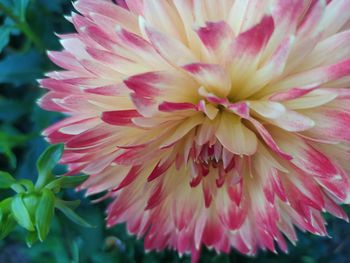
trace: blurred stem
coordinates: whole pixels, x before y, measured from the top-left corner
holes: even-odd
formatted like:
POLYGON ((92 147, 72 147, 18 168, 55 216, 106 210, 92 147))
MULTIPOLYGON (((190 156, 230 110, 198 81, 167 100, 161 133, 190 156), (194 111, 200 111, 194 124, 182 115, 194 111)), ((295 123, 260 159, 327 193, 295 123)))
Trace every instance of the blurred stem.
POLYGON ((71 263, 72 261, 73 263, 73 257, 71 247, 71 243, 72 241, 70 232, 67 228, 67 224, 65 222, 65 218, 60 214, 58 214, 56 215, 58 220, 59 226, 61 229, 62 237, 64 242, 62 242, 66 252, 67 256, 71 263))
POLYGON ((33 42, 39 51, 44 51, 44 46, 39 37, 31 30, 29 26, 25 21, 21 21, 21 19, 16 16, 12 11, 11 8, 6 7, 4 4, 0 3, 0 11, 3 11, 5 15, 6 15, 13 20, 18 28, 19 29, 26 35, 31 42, 33 42))

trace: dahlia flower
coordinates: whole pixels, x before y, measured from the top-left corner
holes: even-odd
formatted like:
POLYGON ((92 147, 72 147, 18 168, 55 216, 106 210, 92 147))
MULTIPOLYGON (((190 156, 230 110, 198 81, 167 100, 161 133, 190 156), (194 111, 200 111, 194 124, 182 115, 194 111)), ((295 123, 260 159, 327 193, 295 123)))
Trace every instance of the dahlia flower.
POLYGON ((50 73, 39 83, 49 91, 39 102, 44 109, 65 113, 68 117, 45 130, 44 134, 51 143, 65 143, 65 151, 61 162, 68 165, 71 173, 82 172, 91 176, 79 189, 86 189, 87 196, 104 192, 103 198, 113 199, 108 209, 107 225, 111 226, 125 222, 130 233, 144 238, 145 250, 172 248, 180 254, 191 253, 193 262, 198 260, 200 248, 204 246, 227 254, 232 247, 244 254, 253 255, 260 249, 276 252, 276 247, 287 252, 286 238, 294 244, 297 239, 295 228, 323 236, 327 234, 322 213, 326 211, 347 221, 347 216, 339 205, 350 202, 350 51, 350 0, 161 0, 117 0, 117 4, 110 1, 80 0, 73 3, 77 12, 67 18, 75 25, 77 33, 59 35, 64 51, 49 53, 50 59, 64 70, 50 73))

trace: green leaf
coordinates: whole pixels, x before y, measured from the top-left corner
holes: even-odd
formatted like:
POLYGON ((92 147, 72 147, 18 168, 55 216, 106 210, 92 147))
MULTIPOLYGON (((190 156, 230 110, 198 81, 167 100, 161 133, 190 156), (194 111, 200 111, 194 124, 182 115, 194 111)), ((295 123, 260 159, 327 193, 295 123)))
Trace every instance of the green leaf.
POLYGON ((14 218, 17 222, 20 225, 24 228, 30 231, 35 231, 34 226, 31 220, 30 215, 23 201, 23 194, 17 194, 13 199, 11 205, 12 215, 13 213, 14 218))
POLYGON ((7 26, 1 26, 0 29, 0 54, 2 51, 7 45, 8 44, 11 31, 11 28, 7 26))
POLYGON ((17 183, 15 183, 11 185, 11 189, 15 191, 17 193, 24 193, 25 191, 25 190, 22 185, 16 182, 17 183))
POLYGON ((13 217, 13 215, 9 214, 2 222, 0 228, 0 240, 5 238, 15 227, 16 226, 16 222, 13 217))
POLYGON ((53 145, 48 147, 45 151, 39 158, 37 162, 38 178, 37 182, 36 183, 36 188, 40 188, 47 184, 50 179, 52 175, 52 171, 57 164, 60 159, 62 155, 63 151, 64 148, 62 144, 57 144, 59 145, 53 145))
POLYGON ((38 236, 37 236, 36 232, 28 232, 27 236, 26 237, 26 243, 29 248, 31 248, 34 243, 38 240, 38 236))
POLYGON ((64 205, 73 210, 79 207, 79 206, 81 202, 80 200, 69 201, 63 200, 59 200, 59 202, 63 205, 64 205))
POLYGON ((14 178, 8 173, 6 172, 0 171, 0 189, 3 189, 10 188, 12 184, 14 184, 16 182, 14 178))
POLYGON ((4 4, 6 6, 11 6, 12 3, 10 2, 14 0, 0 0, 0 3, 4 4))
POLYGON ((11 205, 13 198, 14 197, 10 197, 6 199, 5 199, 0 202, 0 209, 2 210, 3 214, 7 214, 10 213, 11 209, 11 205))
POLYGON ((82 175, 78 176, 62 176, 51 182, 46 187, 52 189, 57 187, 66 188, 73 188, 79 185, 85 181, 89 176, 87 175, 82 175))
POLYGON ((18 53, 9 55, 4 58, 0 63, 0 83, 9 83, 18 86, 24 84, 31 83, 35 83, 35 80, 42 76, 42 72, 41 65, 43 60, 43 56, 41 56, 35 51, 24 53, 18 53))
POLYGON ((76 241, 73 241, 72 246, 72 252, 73 258, 72 262, 77 263, 79 263, 80 262, 79 257, 79 249, 78 245, 76 241))
MULTIPOLYGON (((4 125, 0 126, 0 153, 4 154, 9 160, 10 162, 11 167, 15 168, 16 162, 16 157, 14 153, 13 152, 13 148, 17 147, 23 144, 28 140, 29 136, 28 137, 22 134, 21 134, 11 126, 9 125, 4 125)), ((5 110, 3 111, 9 111, 9 109, 5 110)), ((0 105, 0 112, 1 110, 1 104, 0 105)), ((1 113, 0 115, 0 120, 1 118, 1 113)), ((1 103, 1 99, 0 102, 1 103)))
POLYGON ((11 197, 0 202, 1 217, 0 230, 0 240, 4 238, 15 228, 16 224, 15 219, 14 221, 13 216, 11 213, 11 206, 13 198, 11 197))
POLYGON ((19 17, 21 21, 25 21, 25 16, 27 7, 29 3, 29 0, 15 0, 15 10, 14 10, 15 12, 19 17))
POLYGON ((11 11, 12 15, 21 21, 25 21, 25 16, 27 7, 30 1, 31 0, 1 0, 0 2, 6 9, 11 11))
POLYGON ((14 169, 16 168, 17 160, 16 156, 12 150, 13 149, 6 148, 1 150, 0 149, 0 153, 2 152, 7 158, 9 162, 9 166, 14 169))
POLYGON ((88 228, 95 227, 93 226, 87 222, 77 214, 70 208, 65 205, 62 201, 63 200, 56 199, 56 208, 57 208, 68 218, 75 223, 84 227, 90 227, 88 228))
POLYGON ((32 222, 34 223, 35 217, 35 213, 37 209, 39 203, 40 197, 35 193, 27 193, 23 195, 22 199, 25 206, 30 216, 32 222))
POLYGON ((11 35, 19 36, 21 32, 16 26, 16 24, 11 18, 7 16, 4 20, 4 21, 3 25, 9 27, 11 30, 11 35))
POLYGON ((52 219, 54 215, 55 201, 55 195, 48 189, 43 188, 42 195, 40 199, 38 207, 36 211, 35 218, 36 222, 35 223, 38 234, 39 239, 41 242, 45 239, 49 232, 51 224, 52 219))
POLYGON ((32 181, 27 179, 21 179, 17 181, 17 182, 26 188, 28 192, 30 192, 34 191, 34 185, 32 181))

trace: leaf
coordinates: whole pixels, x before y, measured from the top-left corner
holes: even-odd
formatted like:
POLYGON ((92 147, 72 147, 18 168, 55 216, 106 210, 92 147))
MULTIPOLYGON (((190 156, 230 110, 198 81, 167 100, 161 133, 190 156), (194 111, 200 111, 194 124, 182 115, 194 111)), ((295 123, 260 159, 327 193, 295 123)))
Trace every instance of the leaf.
POLYGON ((16 0, 14 1, 15 3, 14 10, 16 15, 20 18, 21 21, 25 21, 25 16, 27 7, 29 3, 29 0, 16 0))
POLYGON ((0 240, 4 238, 15 228, 16 224, 16 223, 11 212, 11 206, 13 198, 11 197, 0 202, 1 217, 0 230, 0 240))
POLYGON ((28 179, 19 179, 17 182, 26 188, 27 192, 31 192, 35 190, 34 187, 34 185, 32 181, 28 179))
POLYGON ((0 83, 9 83, 17 86, 28 83, 35 83, 35 80, 39 78, 42 73, 41 65, 43 60, 43 56, 40 56, 36 51, 29 51, 31 52, 14 54, 9 55, 4 59, 0 63, 0 83))
POLYGON ((37 182, 36 183, 36 188, 40 188, 47 184, 49 180, 52 175, 52 171, 57 164, 60 159, 62 155, 63 151, 64 148, 62 144, 57 144, 59 145, 53 145, 48 147, 45 151, 39 158, 37 162, 38 178, 37 182))
POLYGON ((0 171, 0 189, 3 189, 10 188, 12 184, 16 182, 14 178, 10 174, 6 172, 0 171))
MULTIPOLYGON (((10 166, 15 169, 16 163, 16 157, 14 153, 13 152, 13 148, 24 144, 28 139, 28 137, 17 132, 14 128, 9 125, 4 125, 0 127, 1 131, 0 132, 0 153, 4 154, 9 160, 10 162, 10 166)), ((1 106, 0 109, 1 111, 1 106)))
POLYGON ((38 240, 38 236, 37 236, 36 232, 28 232, 27 236, 26 237, 26 243, 29 248, 31 248, 34 243, 38 240))
POLYGON ((11 205, 12 215, 13 213, 14 218, 17 222, 20 225, 24 228, 30 231, 34 231, 35 230, 33 224, 31 220, 30 215, 23 201, 23 195, 21 194, 17 194, 13 199, 11 205))
POLYGON ((89 227, 89 228, 93 227, 92 225, 87 222, 77 214, 70 208, 63 204, 62 200, 56 199, 56 208, 57 208, 68 218, 75 223, 81 226, 85 227, 89 227))
POLYGON ((11 11, 12 14, 18 19, 23 22, 25 21, 25 16, 27 7, 30 1, 31 0, 1 0, 0 3, 6 8, 11 11))
POLYGON ((69 201, 63 200, 59 200, 59 202, 63 205, 64 205, 73 210, 79 207, 79 206, 81 202, 80 200, 69 201))
POLYGON ((11 149, 7 148, 3 149, 0 149, 0 153, 2 152, 7 158, 9 162, 9 166, 14 169, 15 167, 16 169, 17 160, 16 156, 11 149))
POLYGON ((55 201, 55 195, 48 189, 44 188, 42 192, 42 195, 40 199, 39 204, 36 211, 35 218, 35 224, 38 234, 39 239, 41 242, 45 239, 49 232, 51 224, 52 219, 54 215, 55 201))
POLYGON ((85 181, 89 176, 87 175, 82 175, 78 176, 62 176, 51 182, 46 187, 52 189, 56 187, 67 188, 73 188, 79 185, 85 181))
POLYGON ((5 238, 15 227, 16 226, 16 222, 13 217, 13 215, 9 214, 2 222, 0 228, 0 240, 5 238))
POLYGON ((11 28, 7 26, 1 26, 0 29, 0 54, 2 51, 7 45, 8 44, 11 31, 11 28))
POLYGON ((80 262, 79 257, 79 249, 78 245, 76 241, 73 241, 72 244, 72 249, 73 261, 74 263, 78 263, 80 262))
POLYGON ((30 216, 32 222, 34 223, 35 217, 35 213, 37 209, 39 203, 40 197, 37 193, 27 193, 23 195, 22 199, 25 206, 30 216))
POLYGON ((0 0, 0 3, 5 5, 6 6, 11 6, 11 1, 14 1, 12 0, 0 0))
POLYGON ((16 23, 9 17, 6 17, 4 21, 3 25, 9 27, 11 30, 11 35, 19 36, 21 33, 21 31, 16 27, 16 23))
POLYGON ((25 191, 25 190, 22 185, 16 182, 17 183, 15 183, 11 185, 11 189, 15 191, 17 193, 24 193, 25 191))
POLYGON ((87 175, 81 175, 79 176, 66 176, 62 177, 62 180, 61 187, 66 188, 72 188, 77 186, 84 182, 89 176, 87 175))
POLYGON ((13 198, 14 197, 10 197, 5 199, 0 202, 0 208, 3 214, 7 214, 11 212, 11 205, 13 198))

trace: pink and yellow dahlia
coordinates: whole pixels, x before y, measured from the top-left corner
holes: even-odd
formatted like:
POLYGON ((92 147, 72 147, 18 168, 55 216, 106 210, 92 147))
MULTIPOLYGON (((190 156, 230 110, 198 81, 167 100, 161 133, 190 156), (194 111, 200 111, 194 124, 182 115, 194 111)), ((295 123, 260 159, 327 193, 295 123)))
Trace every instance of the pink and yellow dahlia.
POLYGON ((80 0, 73 4, 78 12, 68 18, 75 26, 77 33, 60 35, 63 52, 49 52, 50 59, 64 70, 49 73, 40 85, 50 90, 40 101, 40 105, 47 110, 62 112, 70 116, 45 130, 44 134, 51 143, 65 143, 65 152, 61 162, 69 166, 72 174, 81 171, 91 176, 80 188, 87 189, 88 196, 105 191, 105 198, 114 199, 108 210, 108 227, 126 221, 128 232, 144 238, 146 250, 170 248, 181 253, 191 253, 195 262, 202 246, 228 253, 232 247, 245 254, 255 254, 259 248, 275 251, 275 245, 287 252, 286 237, 293 243, 297 240, 295 227, 319 235, 327 235, 322 212, 326 211, 340 218, 348 219, 339 204, 350 203, 350 0, 118 0, 118 5, 110 1, 80 0))

